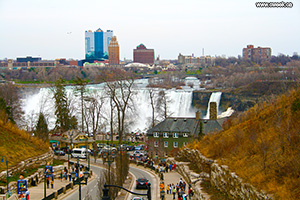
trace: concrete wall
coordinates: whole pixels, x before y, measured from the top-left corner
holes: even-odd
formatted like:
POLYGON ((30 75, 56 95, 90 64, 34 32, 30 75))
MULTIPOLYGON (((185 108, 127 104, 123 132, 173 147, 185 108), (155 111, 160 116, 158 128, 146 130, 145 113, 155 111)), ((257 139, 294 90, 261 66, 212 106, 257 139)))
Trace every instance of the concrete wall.
POLYGON ((231 172, 228 167, 224 165, 219 165, 215 160, 210 160, 205 157, 197 150, 191 150, 186 148, 179 152, 179 156, 177 157, 179 160, 183 160, 186 162, 179 162, 175 161, 178 166, 178 171, 183 177, 192 182, 196 195, 197 196, 201 194, 201 186, 199 187, 201 180, 205 179, 209 179, 212 185, 222 192, 226 193, 230 199, 250 199, 265 200, 269 200, 273 199, 272 196, 262 191, 259 191, 250 184, 246 183, 243 183, 242 179, 238 177, 235 173, 231 172), (188 167, 189 162, 193 162, 197 167, 200 173, 191 172, 188 167))

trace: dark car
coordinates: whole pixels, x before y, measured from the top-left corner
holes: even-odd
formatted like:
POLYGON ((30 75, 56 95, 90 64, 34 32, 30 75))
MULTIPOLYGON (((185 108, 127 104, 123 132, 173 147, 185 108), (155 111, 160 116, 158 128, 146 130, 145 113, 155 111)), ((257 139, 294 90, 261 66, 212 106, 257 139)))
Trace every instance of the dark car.
POLYGON ((144 200, 144 198, 140 197, 134 197, 130 200, 144 200))
POLYGON ((148 189, 148 183, 149 183, 147 179, 143 178, 138 178, 136 184, 136 189, 148 189))
POLYGON ((64 156, 65 154, 65 152, 61 150, 56 150, 54 154, 60 156, 64 156))

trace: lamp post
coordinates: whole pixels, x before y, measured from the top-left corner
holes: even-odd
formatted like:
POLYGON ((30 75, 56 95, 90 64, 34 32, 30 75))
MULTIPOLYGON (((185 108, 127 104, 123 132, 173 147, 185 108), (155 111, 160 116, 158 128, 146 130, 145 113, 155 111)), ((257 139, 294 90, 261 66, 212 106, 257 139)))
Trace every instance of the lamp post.
POLYGON ((115 152, 113 150, 109 149, 107 151, 103 153, 103 159, 106 160, 107 164, 108 162, 109 170, 109 185, 110 183, 110 167, 112 162, 113 164, 115 156, 115 152))
MULTIPOLYGON (((81 184, 84 184, 86 185, 87 184, 87 180, 89 176, 89 172, 85 171, 83 174, 85 175, 83 177, 79 177, 79 174, 77 174, 77 178, 76 176, 76 172, 73 171, 72 173, 71 171, 71 175, 74 185, 78 184, 79 186, 79 200, 81 200, 81 184), (83 183, 82 182, 84 180, 86 181, 83 183), (76 178, 76 180, 74 179, 76 178)), ((79 158, 77 158, 77 164, 79 167, 79 158)))
POLYGON ((6 168, 7 168, 6 172, 7 172, 6 176, 7 182, 7 192, 9 196, 9 182, 8 167, 8 161, 6 156, 4 155, 3 154, 1 161, 2 162, 4 162, 4 158, 3 160, 4 157, 6 161, 6 168))
POLYGON ((72 151, 72 141, 73 133, 71 134, 69 134, 71 143, 70 144, 70 148, 68 148, 68 170, 70 170, 70 155, 72 151))
POLYGON ((46 198, 46 173, 44 171, 44 198, 46 198))
MULTIPOLYGON (((88 171, 90 171, 90 152, 88 150, 87 154, 88 166, 88 171)), ((95 154, 95 151, 94 152, 95 154)))

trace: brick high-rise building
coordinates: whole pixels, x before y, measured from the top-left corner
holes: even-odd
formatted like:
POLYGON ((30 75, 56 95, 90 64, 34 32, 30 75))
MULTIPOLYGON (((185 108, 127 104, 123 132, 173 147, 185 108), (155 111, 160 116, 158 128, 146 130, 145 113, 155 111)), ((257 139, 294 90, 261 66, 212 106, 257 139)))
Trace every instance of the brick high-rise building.
POLYGON ((244 60, 250 60, 256 63, 260 63, 258 64, 265 62, 270 61, 271 57, 271 48, 267 47, 260 47, 254 48, 254 46, 252 45, 247 45, 247 48, 243 48, 243 56, 244 60))
POLYGON ((109 57, 109 64, 114 65, 118 65, 119 63, 119 46, 116 36, 112 36, 108 47, 109 57))
POLYGON ((136 49, 135 48, 133 52, 133 56, 134 62, 136 62, 146 64, 154 64, 154 49, 147 49, 145 45, 143 44, 139 44, 136 49))

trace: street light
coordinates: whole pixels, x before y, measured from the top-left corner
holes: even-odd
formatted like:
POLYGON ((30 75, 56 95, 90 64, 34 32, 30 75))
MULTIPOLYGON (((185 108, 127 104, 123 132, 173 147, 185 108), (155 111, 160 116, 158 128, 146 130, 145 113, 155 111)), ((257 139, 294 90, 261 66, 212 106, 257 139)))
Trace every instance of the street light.
POLYGON ((7 192, 9 196, 9 181, 8 168, 8 161, 6 156, 4 155, 3 154, 1 161, 1 162, 5 162, 4 161, 3 157, 4 158, 6 159, 6 163, 7 171, 6 169, 7 173, 6 175, 7 181, 7 192))
POLYGON ((110 169, 111 163, 112 163, 114 162, 115 154, 114 150, 108 149, 107 151, 103 153, 103 157, 106 162, 108 163, 109 169, 109 185, 110 183, 110 169))
POLYGON ((73 133, 71 134, 69 134, 71 143, 70 144, 70 148, 68 148, 68 170, 70 170, 70 153, 72 153, 72 141, 73 133))
MULTIPOLYGON (((87 184, 87 180, 89 176, 89 172, 85 171, 83 174, 85 175, 83 177, 79 177, 79 174, 77 174, 77 179, 76 176, 76 172, 74 171, 70 173, 72 174, 71 175, 73 182, 74 185, 78 184, 79 186, 79 200, 81 200, 81 184, 85 184, 85 185, 87 184), (82 183, 83 179, 86 182, 82 183), (75 179, 76 177, 76 181, 75 179)), ((77 165, 79 168, 79 159, 77 156, 77 165)))

